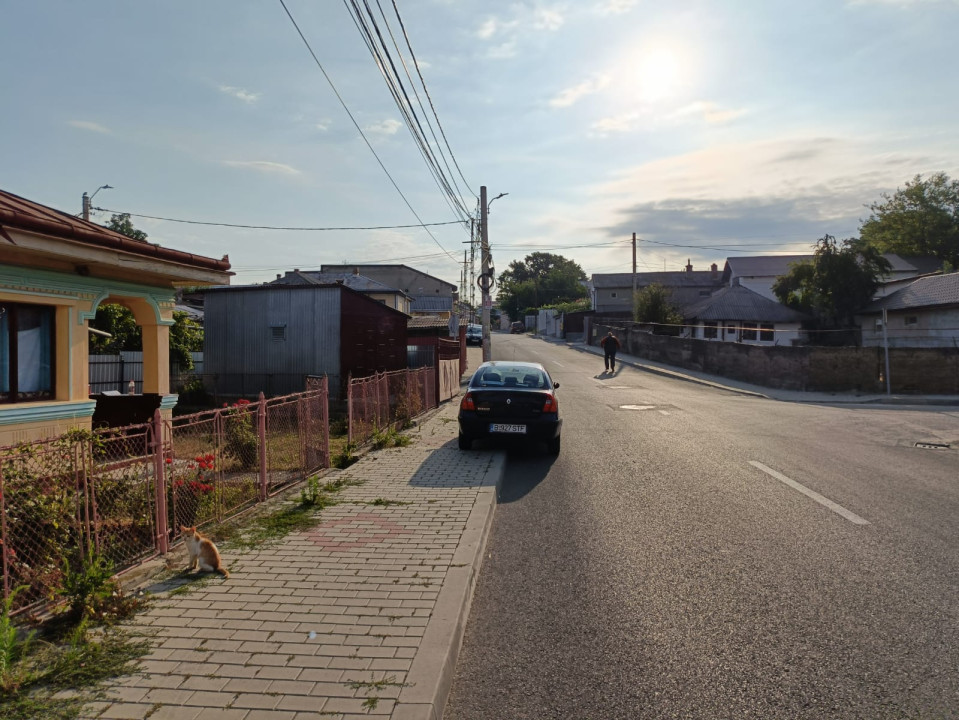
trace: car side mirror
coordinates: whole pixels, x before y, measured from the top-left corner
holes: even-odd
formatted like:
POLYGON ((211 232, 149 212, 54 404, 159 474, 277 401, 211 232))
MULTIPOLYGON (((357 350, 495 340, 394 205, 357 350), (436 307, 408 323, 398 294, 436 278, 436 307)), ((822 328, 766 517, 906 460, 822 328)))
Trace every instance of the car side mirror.
POLYGON ((555 382, 554 381, 553 386, 554 389, 559 388, 560 385, 559 382, 555 382))

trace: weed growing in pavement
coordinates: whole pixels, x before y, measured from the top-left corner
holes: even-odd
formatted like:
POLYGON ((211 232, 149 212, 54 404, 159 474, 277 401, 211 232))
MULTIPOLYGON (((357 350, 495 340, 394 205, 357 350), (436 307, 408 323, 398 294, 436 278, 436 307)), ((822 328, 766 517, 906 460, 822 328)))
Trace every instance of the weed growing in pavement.
POLYGON ((334 454, 331 458, 331 467, 339 469, 344 469, 357 462, 358 458, 355 454, 357 447, 356 443, 352 442, 346 442, 340 451, 334 454))
POLYGON ((321 485, 314 477, 301 493, 300 502, 295 504, 291 503, 272 513, 248 519, 241 525, 239 521, 217 527, 216 540, 224 542, 224 547, 236 549, 256 549, 282 538, 291 533, 305 531, 315 526, 319 521, 318 511, 338 503, 334 494, 347 487, 362 484, 362 482, 345 476, 321 485))
POLYGON ((410 505, 410 502, 402 501, 390 500, 383 498, 377 498, 368 502, 369 505, 376 506, 386 507, 391 506, 401 506, 410 505))
MULTIPOLYGON (((355 691, 360 690, 368 692, 374 692, 381 691, 387 687, 409 687, 410 683, 404 683, 396 682, 395 676, 390 676, 377 681, 373 680, 368 682, 362 681, 352 681, 345 683, 349 688, 355 691)), ((369 712, 373 710, 377 707, 380 698, 375 695, 368 695, 362 706, 369 712)))
POLYGON ((390 427, 385 430, 375 429, 371 439, 373 449, 376 450, 393 447, 403 447, 408 446, 412 443, 412 439, 407 435, 397 432, 394 428, 390 427))

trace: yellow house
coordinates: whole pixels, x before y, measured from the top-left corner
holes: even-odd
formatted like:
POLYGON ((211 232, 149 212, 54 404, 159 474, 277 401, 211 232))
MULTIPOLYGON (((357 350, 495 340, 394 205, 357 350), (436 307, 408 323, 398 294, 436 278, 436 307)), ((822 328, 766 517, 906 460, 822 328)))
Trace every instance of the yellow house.
POLYGON ((178 397, 169 393, 169 332, 172 325, 175 290, 181 286, 228 285, 231 274, 228 257, 218 260, 134 239, 92 223, 0 190, 0 446, 59 435, 74 427, 89 429, 96 403, 88 394, 88 324, 101 303, 117 303, 130 308, 142 330, 144 358, 143 392, 161 395, 160 410, 169 415, 178 397))

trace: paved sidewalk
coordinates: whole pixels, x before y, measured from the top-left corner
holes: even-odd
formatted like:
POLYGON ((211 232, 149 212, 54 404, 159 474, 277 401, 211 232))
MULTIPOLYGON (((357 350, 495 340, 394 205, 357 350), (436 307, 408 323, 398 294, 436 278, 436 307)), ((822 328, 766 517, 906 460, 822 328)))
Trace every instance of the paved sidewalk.
POLYGON ((398 720, 436 720, 442 717, 504 467, 504 456, 498 452, 460 452, 455 444, 457 403, 455 397, 414 429, 412 446, 372 452, 348 469, 329 474, 363 481, 362 485, 346 487, 336 495, 341 504, 322 510, 320 524, 310 531, 291 535, 265 549, 238 554, 223 553, 231 578, 216 577, 185 594, 161 597, 135 622, 156 633, 153 652, 146 657, 139 674, 118 680, 108 692, 109 701, 87 706, 87 717, 168 720, 345 720, 376 717, 398 720))

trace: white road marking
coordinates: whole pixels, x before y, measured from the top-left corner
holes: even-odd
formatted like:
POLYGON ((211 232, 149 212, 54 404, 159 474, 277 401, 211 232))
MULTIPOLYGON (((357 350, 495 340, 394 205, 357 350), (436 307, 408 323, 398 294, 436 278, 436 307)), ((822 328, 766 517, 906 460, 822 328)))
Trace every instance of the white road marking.
POLYGON ((562 363, 556 362, 558 361, 553 360, 552 363, 560 367, 565 367, 562 363))
POLYGON ((670 414, 668 411, 662 410, 657 411, 664 416, 669 416, 670 414))
POLYGON ((780 473, 757 461, 748 461, 751 465, 824 506, 855 524, 862 525, 870 524, 868 521, 816 492, 780 473))
POLYGON ((635 405, 629 404, 631 405, 624 405, 620 406, 620 409, 629 410, 646 410, 655 409, 655 406, 647 405, 635 405))
POLYGON ((608 389, 631 389, 631 386, 616 386, 605 385, 601 386, 604 387, 608 389))

